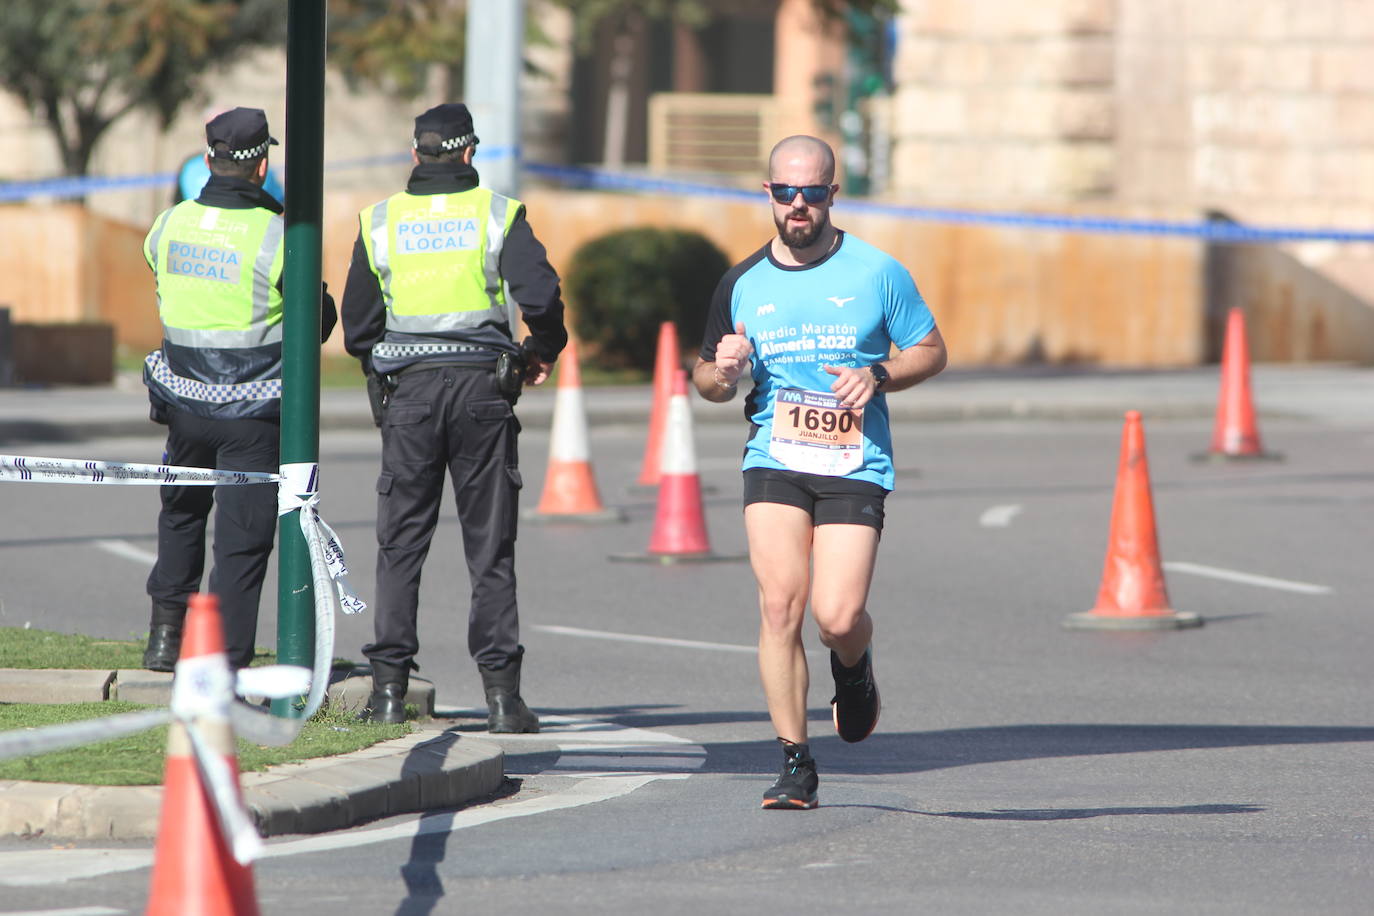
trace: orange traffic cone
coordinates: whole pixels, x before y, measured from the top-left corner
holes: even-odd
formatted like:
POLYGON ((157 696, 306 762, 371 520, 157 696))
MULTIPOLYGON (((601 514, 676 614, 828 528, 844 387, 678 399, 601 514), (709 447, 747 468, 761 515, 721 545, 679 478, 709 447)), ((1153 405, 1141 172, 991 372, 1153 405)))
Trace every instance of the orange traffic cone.
POLYGON ((653 487, 660 483, 662 442, 669 402, 673 394, 675 377, 679 369, 679 348, 675 323, 666 320, 660 325, 653 382, 653 400, 648 433, 638 485, 653 487))
POLYGON ((1263 451, 1256 422, 1250 383, 1250 361, 1244 315, 1242 308, 1234 307, 1229 310, 1223 349, 1220 391, 1213 435, 1208 453, 1197 457, 1226 460, 1239 459, 1276 459, 1282 456, 1263 451))
MULTIPOLYGON (((208 787, 202 781, 186 727, 174 717, 169 729, 163 796, 147 914, 237 916, 259 913, 251 867, 236 860, 224 837, 208 787)), ((232 697, 232 676, 225 657, 218 601, 213 595, 198 594, 191 597, 175 679, 194 677, 198 681, 221 681, 232 697)), ((201 716, 196 726, 215 752, 222 754, 234 774, 236 788, 238 775, 233 733, 226 716, 201 716)))
POLYGON ((1079 629, 1169 629, 1200 626, 1204 622, 1198 614, 1176 612, 1170 607, 1159 553, 1142 421, 1139 411, 1128 411, 1125 419, 1105 567, 1095 608, 1090 612, 1070 614, 1064 621, 1065 627, 1079 629))
POLYGON ((624 513, 618 509, 608 509, 602 504, 589 459, 587 423, 575 341, 570 337, 558 365, 559 374, 550 444, 550 453, 543 494, 537 510, 524 516, 527 520, 614 521, 624 520, 624 513))
POLYGON ((697 470, 685 370, 677 369, 674 374, 673 392, 668 405, 663 438, 661 468, 656 515, 647 555, 612 555, 612 560, 642 560, 666 563, 685 561, 726 561, 746 559, 742 556, 715 554, 711 552, 704 517, 700 479, 697 470))

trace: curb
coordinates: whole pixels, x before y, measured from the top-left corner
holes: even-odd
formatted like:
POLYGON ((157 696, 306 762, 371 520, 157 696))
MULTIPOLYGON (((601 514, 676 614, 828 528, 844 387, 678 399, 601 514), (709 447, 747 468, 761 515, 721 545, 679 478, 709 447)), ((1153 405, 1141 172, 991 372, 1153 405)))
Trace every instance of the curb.
MULTIPOLYGON (((504 754, 498 744, 423 725, 414 734, 343 755, 288 764, 239 776, 245 804, 263 836, 332 831, 376 818, 457 805, 494 793, 504 782, 504 754)), ((5 780, 0 783, 0 834, 83 839, 145 839, 157 836, 163 790, 161 786, 85 786, 5 780)))
MULTIPOLYGON (((392 815, 456 806, 496 792, 504 782, 504 753, 497 743, 466 735, 425 720, 433 714, 433 683, 414 678, 406 700, 416 705, 421 715, 414 733, 343 755, 315 758, 239 775, 245 804, 262 836, 325 832, 392 815)), ((0 781, 0 834, 81 839, 145 839, 157 836, 163 792, 162 786, 97 786, 8 780, 0 781)), ((6 702, 90 702, 114 699, 165 705, 170 697, 172 674, 136 670, 0 669, 0 696, 6 702)), ((371 678, 354 676, 337 681, 329 689, 330 700, 348 709, 367 700, 371 678)))

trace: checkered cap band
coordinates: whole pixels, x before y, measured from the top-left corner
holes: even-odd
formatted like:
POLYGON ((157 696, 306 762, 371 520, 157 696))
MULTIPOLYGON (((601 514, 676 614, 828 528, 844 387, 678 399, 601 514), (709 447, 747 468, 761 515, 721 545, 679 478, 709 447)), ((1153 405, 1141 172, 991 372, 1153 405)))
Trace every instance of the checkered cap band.
MULTIPOLYGON (((261 157, 267 153, 270 143, 266 141, 255 147, 245 150, 232 150, 228 151, 228 157, 239 161, 257 158, 261 157)), ((216 158, 216 152, 213 145, 207 145, 207 152, 212 158, 216 158)))
MULTIPOLYGON (((439 145, 440 151, 450 151, 474 145, 478 142, 475 133, 469 133, 462 136, 442 141, 439 145)), ((412 144, 413 148, 419 149, 418 140, 413 139, 412 144)))

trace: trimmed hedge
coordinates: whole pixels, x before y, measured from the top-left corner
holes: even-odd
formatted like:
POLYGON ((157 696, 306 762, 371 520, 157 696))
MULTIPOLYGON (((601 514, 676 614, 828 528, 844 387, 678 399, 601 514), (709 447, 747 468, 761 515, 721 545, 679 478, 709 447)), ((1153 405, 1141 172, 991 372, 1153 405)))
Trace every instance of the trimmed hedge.
POLYGON ((712 292, 730 265, 725 255, 703 235, 695 232, 647 227, 640 227, 613 232, 584 244, 575 252, 565 283, 577 337, 594 351, 598 362, 606 368, 633 368, 652 372, 655 364, 658 332, 663 321, 674 321, 684 352, 695 352, 700 343, 712 292))

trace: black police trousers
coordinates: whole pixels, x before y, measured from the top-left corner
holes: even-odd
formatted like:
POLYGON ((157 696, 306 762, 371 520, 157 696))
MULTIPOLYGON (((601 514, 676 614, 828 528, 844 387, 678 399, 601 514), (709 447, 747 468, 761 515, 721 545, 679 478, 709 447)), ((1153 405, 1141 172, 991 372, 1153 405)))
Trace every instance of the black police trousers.
MULTIPOLYGON (((147 581, 147 591, 154 604, 154 623, 181 623, 189 596, 200 589, 205 562, 207 521, 213 505, 215 518, 209 591, 217 596, 223 621, 226 654, 232 668, 246 667, 253 659, 261 591, 277 528, 277 487, 269 483, 213 486, 162 486, 158 525, 158 558, 147 581)), ((275 473, 279 470, 280 426, 278 419, 209 419, 172 407, 165 412, 169 428, 164 461, 171 465, 275 473)))
POLYGON ((498 391, 491 366, 443 366, 408 370, 398 376, 382 419, 382 466, 378 481, 376 599, 374 603, 375 641, 362 649, 371 661, 410 668, 418 650, 417 613, 421 572, 437 522, 446 472, 452 479, 471 588, 467 644, 472 658, 482 667, 499 668, 520 656, 514 558, 520 484, 517 443, 520 426, 510 401, 498 391))

